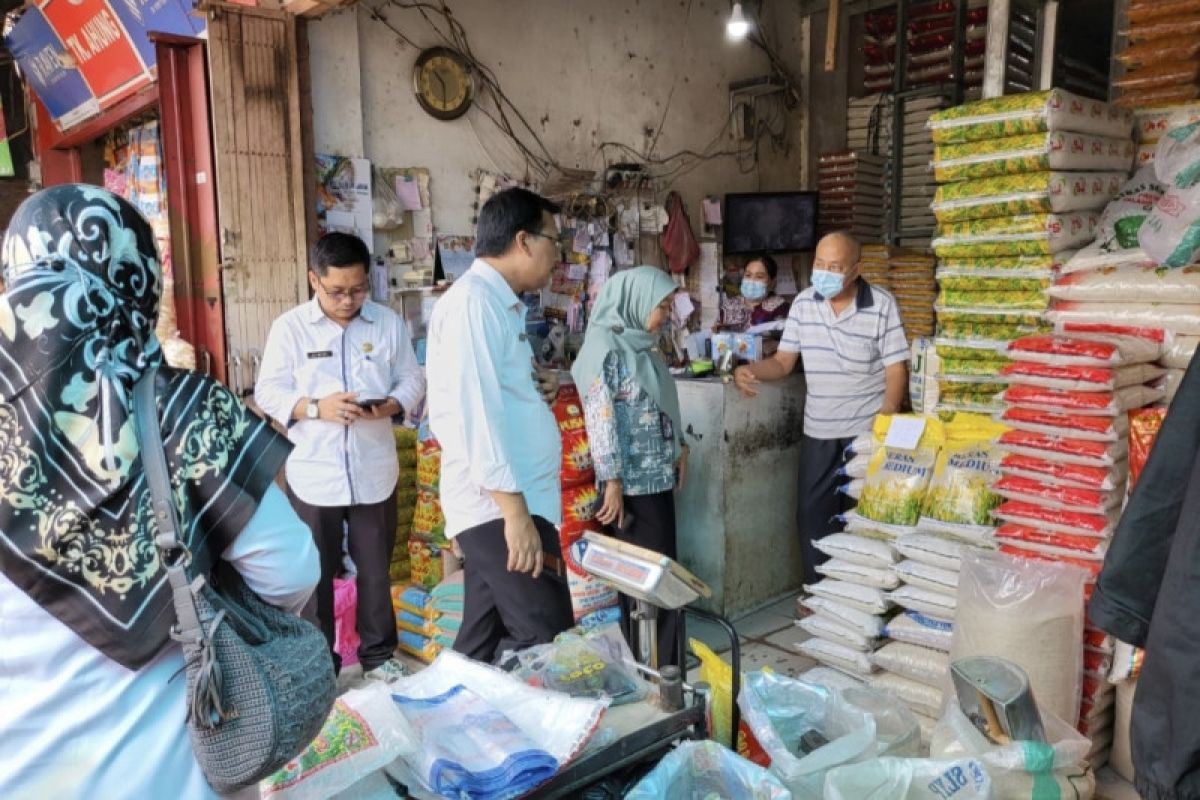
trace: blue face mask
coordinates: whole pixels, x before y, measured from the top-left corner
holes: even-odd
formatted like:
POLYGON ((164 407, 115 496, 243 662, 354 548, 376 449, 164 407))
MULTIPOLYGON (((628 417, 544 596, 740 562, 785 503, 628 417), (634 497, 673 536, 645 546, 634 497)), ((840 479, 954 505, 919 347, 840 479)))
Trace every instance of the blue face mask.
POLYGON ((747 279, 743 279, 740 288, 742 296, 751 301, 756 301, 764 299, 767 295, 767 284, 761 281, 747 279))
POLYGON ((814 269, 811 276, 811 283, 816 292, 826 299, 832 298, 840 294, 844 287, 844 275, 824 270, 814 269))

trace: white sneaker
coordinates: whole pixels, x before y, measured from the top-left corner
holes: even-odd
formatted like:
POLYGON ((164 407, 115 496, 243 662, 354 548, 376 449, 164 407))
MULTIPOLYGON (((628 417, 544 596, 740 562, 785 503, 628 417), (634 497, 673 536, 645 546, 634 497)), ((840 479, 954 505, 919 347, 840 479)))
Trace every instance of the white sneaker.
POLYGON ((364 680, 375 680, 390 683, 408 675, 408 670, 403 663, 393 657, 372 670, 365 672, 363 676, 364 680))

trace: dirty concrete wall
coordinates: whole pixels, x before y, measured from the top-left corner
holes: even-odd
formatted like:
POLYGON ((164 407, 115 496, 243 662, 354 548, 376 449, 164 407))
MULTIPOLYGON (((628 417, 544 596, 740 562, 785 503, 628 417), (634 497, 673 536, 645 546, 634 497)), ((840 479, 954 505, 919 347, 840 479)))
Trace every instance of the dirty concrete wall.
MULTIPOLYGON (((601 142, 617 141, 644 152, 650 143, 646 131, 663 127, 652 153, 659 157, 687 149, 701 152, 712 142, 719 151, 737 147, 728 130, 730 82, 768 73, 767 57, 747 42, 728 43, 723 32, 730 5, 724 0, 613 0, 595 4, 583 0, 452 0, 450 7, 465 29, 475 56, 494 70, 504 90, 538 132, 557 161, 569 167, 602 169, 601 142)), ((400 9, 381 0, 365 0, 354 9, 332 14, 310 25, 316 151, 365 156, 381 166, 426 166, 432 171, 434 224, 442 232, 470 232, 475 189, 468 175, 476 167, 524 176, 524 159, 477 107, 459 120, 444 123, 424 114, 413 96, 411 70, 419 49, 404 43, 372 14, 377 9, 420 48, 443 43, 416 11, 400 9)), ((800 144, 801 110, 790 114, 789 151, 776 153, 764 139, 757 167, 722 156, 662 183, 682 192, 696 227, 701 196, 712 193, 798 188, 803 154, 800 144)), ((772 37, 795 75, 801 73, 801 17, 786 4, 767 4, 772 37)))

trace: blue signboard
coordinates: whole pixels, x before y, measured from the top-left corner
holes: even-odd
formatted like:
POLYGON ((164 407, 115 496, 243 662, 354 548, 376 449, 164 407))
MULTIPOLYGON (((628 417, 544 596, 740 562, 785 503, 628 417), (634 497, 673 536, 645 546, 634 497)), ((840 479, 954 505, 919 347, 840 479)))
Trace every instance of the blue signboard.
POLYGON ((99 105, 62 42, 40 10, 34 6, 26 9, 8 36, 6 41, 26 80, 46 107, 51 117, 64 129, 100 112, 99 105))
POLYGON ((198 36, 205 28, 203 17, 191 15, 193 5, 191 0, 109 0, 110 5, 129 33, 130 37, 146 65, 153 66, 156 62, 154 45, 149 38, 148 32, 166 33, 186 36, 198 36))

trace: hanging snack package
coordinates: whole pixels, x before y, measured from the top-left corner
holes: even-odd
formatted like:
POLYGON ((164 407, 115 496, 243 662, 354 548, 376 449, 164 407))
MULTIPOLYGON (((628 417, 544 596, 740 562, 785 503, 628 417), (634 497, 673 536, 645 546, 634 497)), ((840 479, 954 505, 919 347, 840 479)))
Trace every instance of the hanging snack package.
POLYGON ((999 462, 1003 454, 991 444, 1008 428, 980 414, 956 414, 944 427, 945 443, 938 455, 933 476, 922 505, 920 524, 922 530, 952 534, 971 541, 986 541, 994 524, 990 513, 1002 500, 988 488, 999 476, 999 462))
POLYGON ((1128 492, 1132 491, 1149 456, 1165 418, 1167 409, 1163 408, 1150 408, 1133 411, 1129 413, 1130 436, 1128 492))
POLYGON ((884 444, 872 458, 857 510, 859 515, 885 527, 886 532, 914 532, 921 515, 921 507, 937 458, 938 452, 945 439, 944 427, 939 420, 908 415, 879 415, 874 422, 873 431, 876 439, 884 444), (904 425, 923 425, 913 449, 905 449, 887 444, 890 427, 896 419, 904 420, 904 425))

